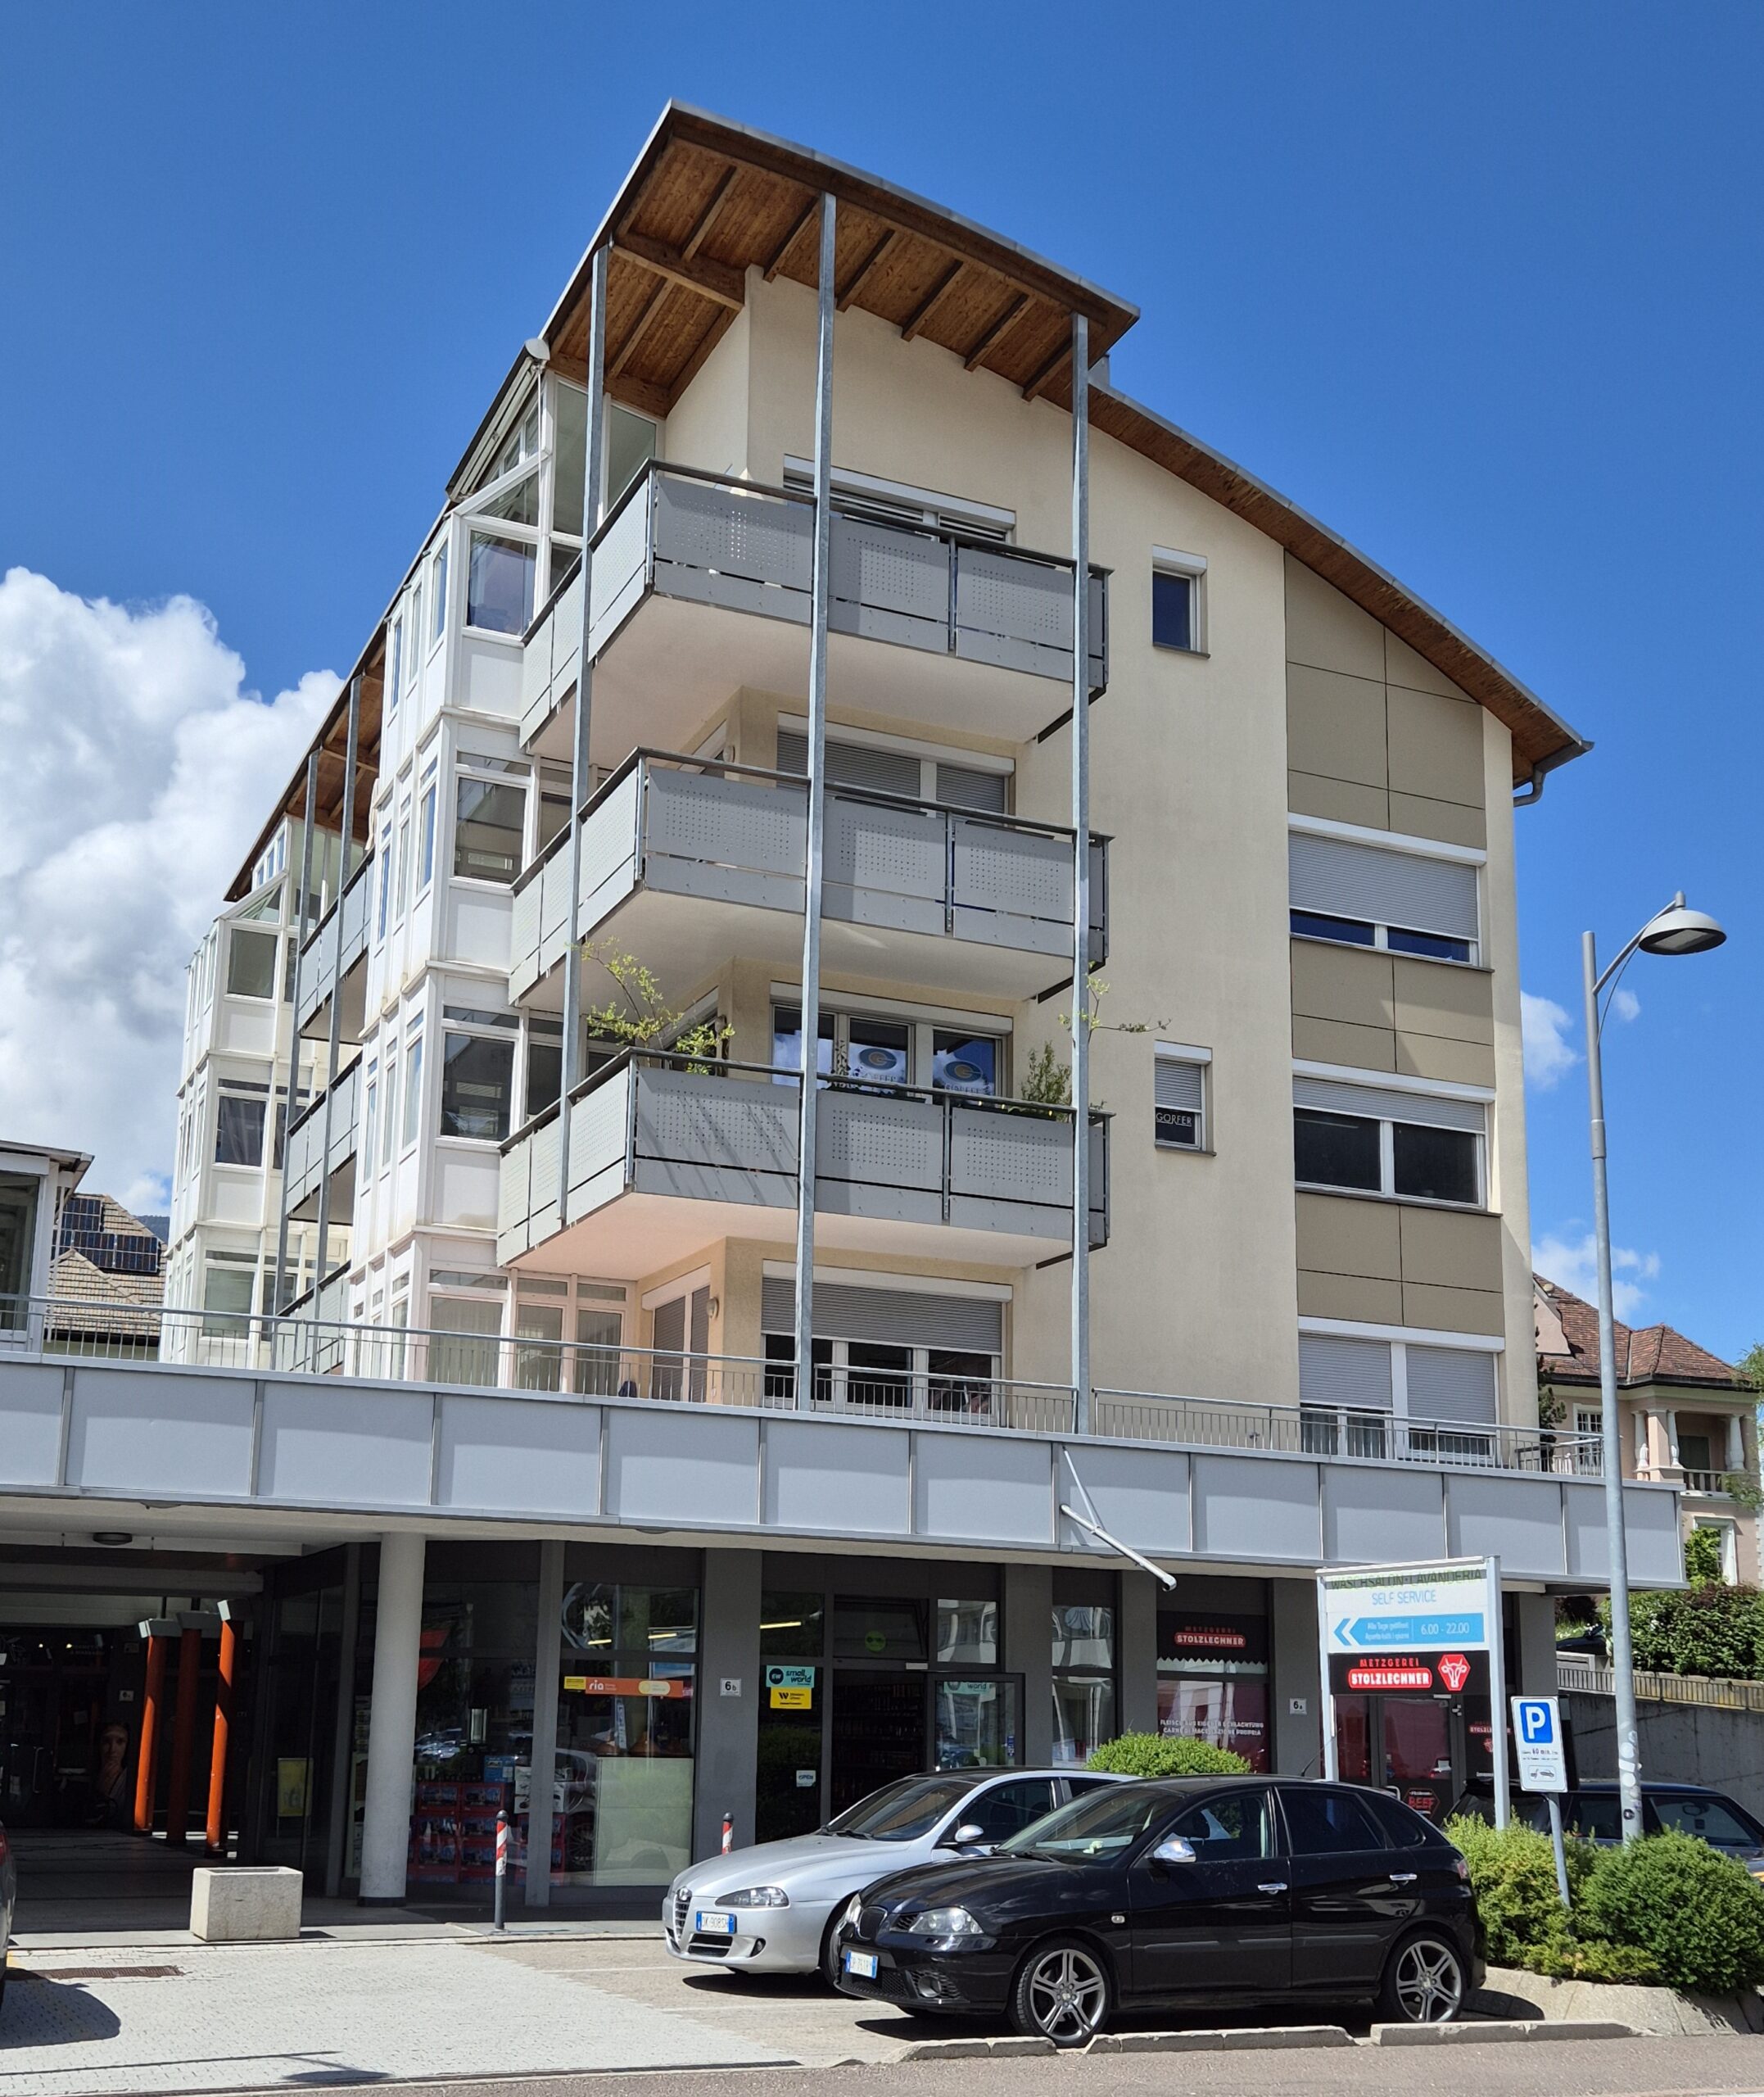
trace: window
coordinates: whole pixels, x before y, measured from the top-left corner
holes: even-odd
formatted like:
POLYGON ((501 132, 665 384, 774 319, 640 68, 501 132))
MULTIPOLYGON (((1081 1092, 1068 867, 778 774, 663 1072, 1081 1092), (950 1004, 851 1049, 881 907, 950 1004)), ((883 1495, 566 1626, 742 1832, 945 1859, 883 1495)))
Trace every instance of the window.
POLYGON ((1431 958, 1476 963, 1479 958, 1478 865, 1483 855, 1415 842, 1395 848, 1295 827, 1289 831, 1289 896, 1293 935, 1368 946, 1431 958))
POLYGON ((1755 1821, 1741 1818, 1738 1810, 1724 1800, 1712 1794, 1654 1794, 1647 1802, 1662 1829, 1689 1835, 1719 1848, 1754 1852, 1764 1843, 1764 1833, 1755 1821))
POLYGON ((568 768, 543 763, 540 768, 539 799, 535 849, 536 859, 568 823, 571 805, 571 777, 568 768))
MULTIPOLYGON (((880 1089, 917 1084, 937 1090, 991 1097, 1003 1091, 1004 1044, 1001 1038, 961 1027, 939 1026, 868 1013, 831 1012, 824 1006, 819 1016, 818 1073, 880 1089)), ((802 1014, 798 1007, 780 1004, 774 1006, 773 1068, 780 1075, 802 1067, 802 1014)))
POLYGON ((559 1100, 561 1085, 562 1023, 534 1017, 528 1018, 523 1114, 529 1120, 559 1100))
POLYGON ((1152 641, 1156 647, 1184 652, 1200 652, 1205 648, 1202 633, 1203 590, 1206 564, 1203 558, 1156 548, 1151 585, 1152 641))
POLYGON ((384 1076, 382 1105, 380 1165, 382 1169, 389 1163, 392 1155, 397 1120, 397 1067, 396 1051, 388 1054, 384 1076))
MULTIPOLYGON (((816 1276, 813 1402, 864 1411, 990 1414, 1002 1349, 1002 1305, 1001 1300, 887 1288, 880 1283, 835 1282, 816 1276)), ((794 1389, 794 1281, 792 1271, 783 1268, 762 1275, 761 1315, 769 1397, 787 1398, 794 1389)))
POLYGON ((1164 1839, 1179 1838, 1191 1845, 1198 1864, 1263 1859, 1273 1854, 1267 1793, 1262 1790, 1206 1799, 1180 1815, 1166 1831, 1164 1839))
POLYGON ((428 887, 432 878, 434 865, 437 789, 435 764, 432 762, 424 770, 421 790, 418 824, 419 834, 418 885, 419 893, 428 887))
POLYGON ((405 682, 407 687, 414 683, 420 667, 423 651, 419 645, 423 627, 423 592, 420 580, 414 588, 408 621, 410 644, 405 651, 405 682))
POLYGON ((1481 1464, 1494 1461, 1497 1409, 1497 1352, 1453 1343, 1453 1336, 1441 1334, 1437 1340, 1379 1338, 1372 1331, 1301 1330, 1299 1342, 1303 1447, 1308 1453, 1380 1458, 1393 1455, 1481 1464))
POLYGON ((656 423, 614 403, 607 403, 604 437, 607 482, 605 510, 608 514, 658 451, 658 432, 656 423))
POLYGON ((391 825, 389 820, 381 826, 379 846, 380 879, 377 930, 377 937, 383 941, 387 930, 393 872, 391 845, 392 835, 391 825))
POLYGON ((449 1030, 444 1036, 440 1134, 447 1136, 500 1142, 507 1138, 510 1127, 514 1042, 449 1030))
POLYGON ((432 1294, 429 1320, 435 1333, 430 1342, 429 1377, 437 1383, 495 1385, 503 1313, 500 1302, 432 1294))
POLYGON ((236 926, 231 929, 228 941, 227 990, 228 994, 267 999, 274 999, 277 993, 277 936, 274 934, 246 930, 236 926))
POLYGON ((374 1067, 370 1064, 366 1083, 360 1149, 360 1155, 365 1164, 370 1168, 374 1162, 378 1085, 374 1067))
MULTIPOLYGON (((982 813, 1008 813, 1011 768, 991 768, 977 758, 957 763, 931 746, 875 735, 860 741, 831 734, 826 741, 825 773, 828 785, 957 806, 982 813)), ((806 727, 787 716, 780 724, 776 745, 776 770, 806 777, 809 760, 806 727)))
MULTIPOLYGON (((1015 512, 966 498, 835 467, 831 471, 830 483, 835 502, 841 514, 923 530, 958 532, 966 536, 1006 543, 1015 536, 1015 512)), ((785 462, 784 486, 794 490, 812 491, 814 482, 813 462, 788 455, 785 462)))
MULTIPOLYGON (((555 530, 577 536, 583 529, 583 495, 586 470, 587 392, 583 388, 553 378, 554 446, 553 487, 553 521, 555 530)), ((554 589, 562 573, 554 551, 552 586, 554 589)), ((573 548, 564 557, 564 565, 575 552, 573 548)))
POLYGON ((444 541, 435 556, 432 569, 431 642, 438 641, 445 632, 447 614, 447 587, 449 561, 449 547, 444 541))
POLYGON ((1482 1157, 1487 1110, 1483 1101, 1417 1093, 1301 1074, 1294 1079, 1295 1175, 1300 1186, 1376 1193, 1398 1198, 1474 1207, 1483 1203, 1482 1157))
POLYGON ((411 829, 408 802, 400 813, 398 833, 397 862, 397 893, 395 916, 396 922, 402 923, 409 907, 411 877, 411 829))
POLYGON ((219 1087, 215 1162, 221 1165, 259 1166, 262 1161, 269 1103, 267 1085, 222 1078, 219 1087))
POLYGON ((1314 1856, 1385 1849, 1383 1833, 1364 1805, 1350 1792, 1308 1788, 1282 1787, 1280 1796, 1294 1856, 1314 1856))
POLYGON ((204 1274, 202 1333, 210 1338, 242 1335, 253 1305, 257 1263, 254 1255, 211 1254, 204 1274))
POLYGON ((1012 1837, 1055 1809, 1054 1780, 1048 1778, 1024 1778, 994 1785, 964 1805, 959 1818, 962 1825, 977 1825, 981 1831, 977 1841, 993 1846, 1012 1837))
POLYGON ((1115 1735, 1115 1611, 1106 1605, 1056 1603, 1052 1615, 1052 1762, 1057 1765, 1083 1765, 1095 1746, 1115 1735))
POLYGON ((401 617, 392 621, 388 641, 385 690, 388 711, 396 711, 401 689, 404 623, 401 617))
POLYGON ((478 528, 471 532, 468 580, 467 624, 479 630, 519 636, 532 621, 537 551, 536 545, 478 528))
POLYGON ((1205 1112, 1205 1083, 1210 1051, 1157 1044, 1154 1068, 1154 1138, 1156 1147, 1200 1151, 1208 1148, 1205 1112))
POLYGON ((511 884, 519 873, 524 818, 524 788, 462 773, 458 781, 454 872, 456 876, 511 884))
POLYGON ((401 1141, 401 1147, 407 1148, 416 1142, 421 1127, 420 1108, 424 1039, 419 1031, 408 1041, 405 1054, 405 1077, 401 1141))

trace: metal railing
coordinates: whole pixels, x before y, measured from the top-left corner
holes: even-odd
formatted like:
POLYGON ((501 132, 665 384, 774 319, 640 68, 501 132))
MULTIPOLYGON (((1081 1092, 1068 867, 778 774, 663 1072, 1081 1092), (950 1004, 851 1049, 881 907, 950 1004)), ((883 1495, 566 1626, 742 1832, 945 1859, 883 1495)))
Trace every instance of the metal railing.
MULTIPOLYGON (((557 1395, 561 1398, 658 1401, 859 1416, 875 1421, 1068 1434, 1075 1428, 1074 1391, 1066 1385, 942 1370, 881 1370, 816 1363, 807 1407, 800 1406, 792 1361, 577 1342, 541 1334, 371 1325, 339 1319, 39 1298, 0 1298, 0 1361, 12 1352, 57 1359, 142 1361, 263 1374, 278 1371, 557 1395)), ((1092 1393, 1090 1433, 1105 1438, 1321 1459, 1577 1475, 1581 1441, 1504 1424, 1485 1427, 1398 1420, 1375 1410, 1260 1405, 1097 1388, 1092 1393)))
POLYGON ((1597 1438, 1502 1423, 1486 1424, 1395 1417, 1388 1410, 1302 1405, 1296 1407, 1174 1397, 1098 1388, 1093 1392, 1092 1424, 1095 1433, 1119 1438, 1328 1457, 1579 1476, 1584 1473, 1586 1445, 1597 1438))
MULTIPOLYGON (((1633 1673, 1635 1695, 1639 1700, 1748 1711, 1764 1711, 1764 1683, 1732 1678, 1677 1675, 1635 1669, 1633 1673)), ((1590 1658, 1558 1653, 1558 1691, 1615 1696, 1617 1674, 1612 1667, 1590 1658)))

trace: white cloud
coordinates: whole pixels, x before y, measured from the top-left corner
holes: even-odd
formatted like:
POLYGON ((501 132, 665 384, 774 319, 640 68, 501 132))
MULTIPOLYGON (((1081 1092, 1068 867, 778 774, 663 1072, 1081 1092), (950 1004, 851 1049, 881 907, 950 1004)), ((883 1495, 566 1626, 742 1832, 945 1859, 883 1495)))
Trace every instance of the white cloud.
POLYGON ((176 1121, 186 962, 339 684, 332 673, 314 671, 269 704, 245 687, 243 662, 221 642, 212 614, 188 596, 138 608, 82 600, 21 567, 0 578, 0 748, 6 750, 7 815, 0 844, 0 1136, 52 1143, 96 1153, 88 1185, 148 1209, 166 1207, 176 1121))
POLYGON ((1620 1020, 1626 1023, 1633 1021, 1639 1017, 1641 1008, 1639 999, 1634 992, 1626 988, 1620 987, 1613 991, 1611 1001, 1611 1008, 1620 1020))
POLYGON ((1524 1069, 1527 1081, 1540 1090, 1552 1089, 1563 1076, 1582 1058, 1571 1044, 1567 1034, 1571 1023, 1569 1013, 1554 1001, 1521 991, 1522 1029, 1524 1069))
MULTIPOLYGON (((1553 1234, 1532 1247, 1533 1270, 1562 1285, 1588 1302, 1597 1302, 1596 1243, 1590 1231, 1577 1239, 1553 1234)), ((1658 1278, 1662 1266, 1658 1254, 1613 1246, 1612 1256, 1613 1307, 1617 1318, 1626 1324, 1634 1323, 1647 1302, 1646 1284, 1658 1278)))

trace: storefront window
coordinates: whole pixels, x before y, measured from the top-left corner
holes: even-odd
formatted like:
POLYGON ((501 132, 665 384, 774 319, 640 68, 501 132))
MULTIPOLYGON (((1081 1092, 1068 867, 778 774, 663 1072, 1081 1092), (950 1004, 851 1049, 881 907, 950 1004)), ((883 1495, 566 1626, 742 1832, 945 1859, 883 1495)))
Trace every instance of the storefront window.
POLYGON ((940 1664, 997 1666, 999 1655, 999 1608, 996 1601, 969 1601, 941 1599, 937 1603, 937 1660, 940 1664))
POLYGON ((907 1660, 923 1663, 927 1660, 927 1604, 908 1599, 840 1597, 835 1601, 835 1656, 840 1659, 907 1660))
POLYGON ((563 1622, 566 1650, 559 1709, 552 1880, 560 1885, 653 1886, 663 1884, 690 1859, 698 1597, 696 1589, 577 1583, 565 1593, 563 1622))
POLYGON ((936 1765, 940 1770, 1010 1766, 1017 1761, 1020 1734, 1020 1692, 1016 1678, 966 1679, 939 1677, 934 1686, 936 1765))
POLYGON ((761 1599, 760 1651, 763 1655, 821 1655, 825 1642, 825 1600, 819 1592, 765 1590, 761 1599))
POLYGON ((1094 1748, 1115 1734, 1115 1613, 1111 1606, 1086 1603, 1056 1605, 1052 1620, 1052 1760, 1056 1764, 1083 1764, 1094 1748))
POLYGON ((1197 1739, 1244 1756, 1253 1770, 1264 1773, 1271 1769, 1269 1728, 1267 1623, 1260 1615, 1160 1612, 1157 1649, 1159 1729, 1166 1737, 1197 1739))

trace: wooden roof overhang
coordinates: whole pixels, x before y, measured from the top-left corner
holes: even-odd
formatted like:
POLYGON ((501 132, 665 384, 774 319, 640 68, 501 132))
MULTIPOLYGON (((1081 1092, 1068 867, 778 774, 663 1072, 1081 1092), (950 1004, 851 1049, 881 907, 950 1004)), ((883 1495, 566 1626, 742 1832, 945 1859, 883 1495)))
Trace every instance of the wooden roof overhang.
POLYGON ((356 756, 356 783, 352 826, 353 841, 364 846, 371 836, 371 798, 379 762, 385 658, 385 626, 382 623, 338 692, 337 697, 226 893, 228 903, 240 901, 251 892, 251 874, 258 858, 267 847, 278 826, 286 818, 305 819, 308 758, 315 748, 319 757, 314 819, 316 826, 337 833, 341 829, 347 750, 348 704, 351 681, 359 674, 362 681, 356 756))
POLYGON ((817 278, 819 197, 830 192, 838 202, 835 284, 839 310, 855 306, 959 355, 969 369, 992 371, 1033 395, 1052 386, 1069 366, 1074 313, 1087 316, 1092 360, 1103 356, 1138 315, 1131 304, 920 197, 799 146, 672 102, 666 108, 543 331, 555 369, 579 379, 586 375, 591 256, 609 243, 605 355, 608 393, 649 415, 665 416, 743 307, 749 269, 813 287, 817 278))

